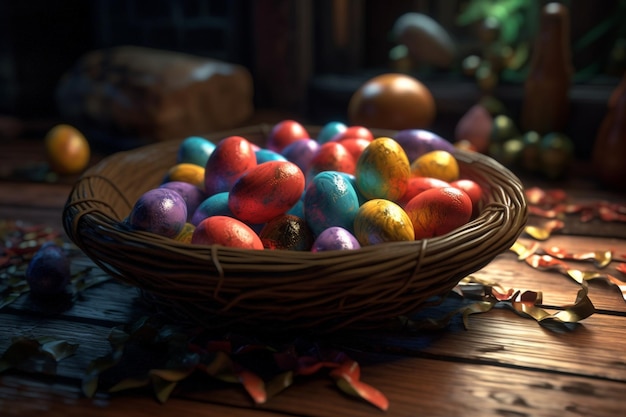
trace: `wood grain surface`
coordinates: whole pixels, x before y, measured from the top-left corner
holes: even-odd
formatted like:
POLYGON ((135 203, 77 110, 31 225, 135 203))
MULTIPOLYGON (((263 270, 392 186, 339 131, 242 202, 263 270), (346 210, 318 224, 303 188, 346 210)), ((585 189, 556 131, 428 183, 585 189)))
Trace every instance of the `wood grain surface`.
MULTIPOLYGON (((567 331, 555 331, 500 305, 486 313, 470 315, 465 328, 459 315, 442 329, 430 331, 400 331, 380 330, 332 335, 325 342, 344 351, 361 365, 361 380, 379 389, 389 400, 389 410, 383 412, 364 401, 343 394, 324 373, 297 378, 291 386, 262 405, 256 405, 239 384, 210 383, 205 379, 191 379, 181 382, 166 403, 160 404, 149 389, 129 390, 117 393, 98 392, 93 398, 85 398, 79 386, 90 361, 111 351, 108 336, 113 327, 129 323, 145 313, 146 306, 137 289, 110 280, 82 292, 68 309, 53 312, 41 310, 28 294, 0 310, 0 353, 5 351, 15 337, 53 336, 79 345, 74 355, 59 361, 53 375, 10 370, 0 373, 0 416, 186 416, 238 416, 249 417, 294 416, 328 417, 345 416, 580 416, 605 417, 623 415, 626 401, 626 302, 614 286, 598 280, 589 282, 589 296, 596 309, 595 313, 567 331)), ((72 184, 71 178, 47 182, 15 177, 9 166, 42 163, 42 150, 37 141, 0 143, 0 220, 17 220, 59 228, 61 211, 72 184)), ((477 279, 499 283, 505 289, 542 291, 544 305, 556 311, 574 303, 580 286, 562 274, 537 270, 518 260, 512 251, 497 256, 488 266, 472 275, 477 279)), ((579 252, 610 249, 626 255, 626 239, 612 237, 556 234, 547 241, 539 243, 541 247, 556 246, 579 252)), ((443 304, 420 314, 441 317, 465 301, 452 294, 443 304)), ((624 202, 624 195, 573 188, 571 193, 578 198, 604 198, 624 202)), ((91 274, 101 273, 88 259, 78 257, 79 268, 94 267, 91 274)), ((604 271, 624 280, 614 260, 604 271)), ((581 270, 595 268, 591 262, 577 262, 581 270)))

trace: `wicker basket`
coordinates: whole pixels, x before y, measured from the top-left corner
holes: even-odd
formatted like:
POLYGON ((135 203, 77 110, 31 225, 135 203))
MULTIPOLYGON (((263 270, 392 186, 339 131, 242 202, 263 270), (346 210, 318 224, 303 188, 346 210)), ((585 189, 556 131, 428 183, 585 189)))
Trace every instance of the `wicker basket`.
MULTIPOLYGON (((326 332, 346 327, 372 327, 419 310, 436 298, 446 295, 465 276, 482 268, 496 256, 510 247, 520 234, 527 220, 527 209, 522 185, 517 177, 497 162, 483 155, 459 150, 456 154, 463 177, 477 181, 485 189, 481 214, 474 220, 451 233, 440 237, 409 242, 397 242, 365 247, 359 250, 314 253, 277 250, 256 251, 218 246, 205 246, 186 244, 145 232, 127 230, 121 222, 129 213, 136 199, 144 192, 160 184, 166 172, 175 162, 179 141, 167 141, 112 155, 87 171, 75 185, 64 208, 64 226, 69 238, 104 270, 120 280, 144 290, 154 301, 209 328, 227 328, 244 327, 260 329, 326 332)), ((214 140, 233 134, 244 136, 257 143, 262 143, 271 126, 260 125, 206 136, 214 140)))

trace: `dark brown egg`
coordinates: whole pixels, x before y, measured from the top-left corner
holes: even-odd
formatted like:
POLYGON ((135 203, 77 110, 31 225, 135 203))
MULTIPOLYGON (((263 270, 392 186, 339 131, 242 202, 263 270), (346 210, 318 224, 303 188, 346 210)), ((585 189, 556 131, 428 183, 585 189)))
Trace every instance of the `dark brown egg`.
POLYGON ((314 237, 312 232, 305 220, 295 215, 286 214, 277 217, 265 224, 259 235, 265 249, 278 249, 289 250, 306 251, 310 250, 314 241, 314 237))
POLYGON ((365 126, 369 128, 377 128, 399 130, 414 128, 428 128, 435 119, 436 109, 433 97, 429 89, 421 82, 410 76, 397 73, 388 73, 374 77, 363 84, 353 95, 349 103, 348 114, 351 124, 365 126))

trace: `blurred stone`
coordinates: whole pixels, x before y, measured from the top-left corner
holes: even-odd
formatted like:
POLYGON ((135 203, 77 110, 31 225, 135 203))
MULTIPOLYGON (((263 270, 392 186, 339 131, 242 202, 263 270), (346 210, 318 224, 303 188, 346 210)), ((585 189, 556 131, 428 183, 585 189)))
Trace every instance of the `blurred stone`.
POLYGON ((449 68, 452 64, 455 58, 456 52, 456 45, 446 30, 437 22, 430 17, 424 14, 411 12, 403 14, 396 20, 392 29, 394 40, 406 46, 410 56, 417 64, 428 64, 443 68, 449 68))
POLYGON ((59 81, 56 98, 59 112, 66 121, 84 130, 91 140, 97 138, 109 142, 110 146, 125 148, 140 144, 198 135, 238 126, 253 114, 253 83, 249 71, 243 67, 213 59, 175 52, 130 46, 121 46, 113 48, 93 51, 81 57, 69 71, 59 81))
POLYGON ((468 141, 478 152, 487 153, 489 148, 491 134, 493 127, 493 118, 487 109, 482 104, 474 104, 461 118, 455 128, 455 141, 468 141))

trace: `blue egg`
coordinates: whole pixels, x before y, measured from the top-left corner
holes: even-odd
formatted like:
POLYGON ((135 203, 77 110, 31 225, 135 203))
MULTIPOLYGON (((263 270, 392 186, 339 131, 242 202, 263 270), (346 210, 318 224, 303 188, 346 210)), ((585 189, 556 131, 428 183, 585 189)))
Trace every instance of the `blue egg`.
POLYGON ((284 161, 288 160, 281 154, 271 150, 262 148, 255 151, 256 160, 258 165, 265 162, 274 161, 284 161))
POLYGON ((354 188, 350 182, 342 173, 335 171, 323 171, 316 175, 311 181, 306 190, 304 198, 304 217, 307 223, 316 236, 329 227, 336 226, 342 227, 351 232, 353 231, 353 227, 354 219, 359 208, 359 202, 357 194, 354 188))
POLYGON ((291 143, 284 148, 281 153, 285 158, 298 166, 304 173, 308 172, 311 160, 319 148, 320 144, 312 139, 308 138, 306 139, 301 139, 291 143))
POLYGON ((190 136, 183 140, 179 146, 177 156, 177 163, 189 163, 204 167, 205 167, 209 158, 216 146, 214 143, 205 138, 197 136, 190 136))
POLYGON ((317 141, 320 145, 330 141, 334 136, 347 130, 347 125, 341 122, 335 121, 331 121, 323 126, 317 136, 317 141))
POLYGON ((190 223, 196 226, 203 220, 208 217, 219 215, 224 216, 235 217, 228 206, 228 192, 222 192, 213 195, 207 198, 200 203, 191 217, 190 223))

